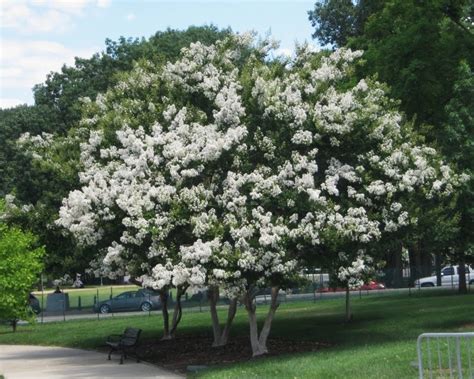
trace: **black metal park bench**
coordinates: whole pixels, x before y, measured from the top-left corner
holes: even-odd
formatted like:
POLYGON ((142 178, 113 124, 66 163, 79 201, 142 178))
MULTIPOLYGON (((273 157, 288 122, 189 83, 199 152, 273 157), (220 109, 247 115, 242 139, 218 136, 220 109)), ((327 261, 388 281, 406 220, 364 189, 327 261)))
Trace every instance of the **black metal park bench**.
POLYGON ((108 355, 108 360, 110 360, 112 352, 119 352, 121 355, 120 360, 120 364, 123 364, 124 359, 126 359, 128 355, 134 355, 138 363, 140 361, 137 352, 137 348, 140 335, 142 330, 134 328, 127 327, 122 335, 111 335, 107 337, 106 344, 110 347, 110 351, 108 355))

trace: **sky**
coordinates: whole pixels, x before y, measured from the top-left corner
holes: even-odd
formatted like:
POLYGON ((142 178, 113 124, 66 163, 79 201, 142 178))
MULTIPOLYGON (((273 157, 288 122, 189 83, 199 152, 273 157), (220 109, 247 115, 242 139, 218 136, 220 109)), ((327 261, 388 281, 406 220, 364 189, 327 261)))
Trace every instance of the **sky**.
POLYGON ((281 42, 279 53, 291 55, 296 41, 317 44, 311 38, 312 29, 306 12, 313 8, 315 1, 297 0, 178 0, 172 1, 146 0, 1 0, 0 28, 0 107, 4 108, 26 103, 33 104, 32 87, 46 79, 46 75, 52 71, 59 71, 63 64, 73 65, 75 56, 87 58, 105 48, 105 38, 116 40, 121 36, 130 37, 148 37, 168 27, 175 29, 185 29, 191 25, 215 25, 221 28, 231 27, 235 32, 255 31, 262 35, 269 34, 281 42))

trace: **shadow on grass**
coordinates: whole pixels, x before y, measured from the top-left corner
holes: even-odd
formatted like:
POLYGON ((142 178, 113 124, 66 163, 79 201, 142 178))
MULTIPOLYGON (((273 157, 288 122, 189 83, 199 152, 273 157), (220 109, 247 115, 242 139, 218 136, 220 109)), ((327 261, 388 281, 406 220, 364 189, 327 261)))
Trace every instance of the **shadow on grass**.
POLYGON ((471 322, 474 309, 473 296, 446 296, 446 292, 442 292, 443 296, 423 295, 418 298, 376 298, 353 301, 354 320, 349 323, 344 323, 343 308, 338 303, 327 309, 333 312, 319 314, 316 305, 314 311, 308 310, 302 311, 298 316, 288 317, 284 314, 276 317, 272 329, 272 336, 284 337, 292 339, 315 340, 339 346, 352 346, 371 344, 382 344, 410 340, 415 341, 419 334, 429 331, 441 331, 458 329, 471 322), (336 315, 334 310, 340 308, 340 313, 336 315))

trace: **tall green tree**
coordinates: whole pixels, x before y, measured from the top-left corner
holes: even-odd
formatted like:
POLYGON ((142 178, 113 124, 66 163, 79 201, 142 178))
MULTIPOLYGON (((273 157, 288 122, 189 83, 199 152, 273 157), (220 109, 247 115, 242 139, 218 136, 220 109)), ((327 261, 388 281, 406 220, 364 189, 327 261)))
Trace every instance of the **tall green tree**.
POLYGON ((357 1, 347 0, 323 0, 316 3, 313 10, 308 11, 309 20, 315 29, 314 33, 312 34, 313 38, 318 39, 322 45, 331 45, 335 47, 341 47, 346 45, 350 38, 361 35, 364 29, 364 25, 368 17, 376 11, 382 8, 385 0, 361 0, 357 1))
MULTIPOLYGON (((472 121, 472 109, 467 105, 473 102, 469 88, 472 84, 465 68, 461 80, 459 69, 460 61, 471 67, 474 63, 474 30, 473 26, 474 4, 473 0, 412 0, 354 1, 326 0, 316 4, 314 10, 309 12, 309 18, 315 28, 313 36, 323 44, 335 47, 345 45, 365 51, 364 58, 367 62, 359 68, 358 77, 373 75, 391 86, 391 96, 401 100, 401 108, 414 122, 416 130, 426 142, 441 148, 447 161, 461 171, 472 171, 472 159, 468 149, 473 144, 472 121), (342 27, 336 27, 334 23, 344 11, 347 16, 342 27)), ((413 205, 420 209, 414 210, 419 216, 419 226, 404 242, 410 244, 416 252, 414 259, 421 262, 425 259, 421 255, 446 249, 447 245, 452 247, 450 254, 453 261, 461 262, 465 259, 459 255, 469 251, 473 240, 471 218, 474 208, 468 183, 466 189, 456 195, 453 199, 436 210, 427 201, 413 205), (452 233, 438 233, 439 225, 443 225, 442 230, 452 233)))
POLYGON ((88 97, 94 100, 97 94, 105 91, 117 82, 117 74, 121 72, 129 72, 133 67, 135 62, 141 59, 145 59, 159 62, 174 61, 182 48, 193 42, 200 41, 207 44, 223 38, 231 32, 227 29, 221 30, 212 25, 199 27, 192 26, 183 31, 172 29, 158 32, 148 39, 142 38, 130 38, 120 37, 117 42, 106 38, 104 51, 94 54, 90 59, 76 58, 74 66, 63 66, 59 72, 51 72, 47 77, 44 83, 38 84, 34 88, 35 105, 45 105, 55 111, 59 120, 67 129, 81 119, 81 104, 77 101, 81 97, 88 97))
POLYGON ((453 253, 460 263, 474 263, 474 100, 474 72, 467 62, 463 61, 459 66, 457 72, 457 79, 453 86, 453 95, 445 108, 446 120, 438 131, 438 143, 445 155, 458 169, 471 177, 460 190, 456 202, 456 208, 459 212, 459 232, 453 235, 453 253))
POLYGON ((2 197, 11 192, 14 187, 24 186, 25 195, 34 198, 36 189, 24 184, 30 176, 33 169, 29 160, 25 158, 20 149, 18 149, 17 140, 22 134, 28 132, 34 135, 40 134, 44 132, 50 133, 63 132, 53 112, 47 106, 32 106, 23 105, 13 108, 0 110, 0 195, 2 197))
POLYGON ((377 74, 380 80, 391 85, 393 96, 401 100, 402 109, 420 125, 425 123, 437 126, 444 120, 444 109, 452 94, 454 81, 459 62, 464 59, 471 64, 474 60, 474 30, 472 22, 474 11, 473 0, 430 0, 426 1, 410 0, 361 0, 356 2, 348 0, 325 0, 315 4, 315 8, 309 12, 309 18, 315 29, 313 36, 323 44, 335 47, 348 46, 366 51, 365 58, 367 62, 360 74, 361 77, 377 74))

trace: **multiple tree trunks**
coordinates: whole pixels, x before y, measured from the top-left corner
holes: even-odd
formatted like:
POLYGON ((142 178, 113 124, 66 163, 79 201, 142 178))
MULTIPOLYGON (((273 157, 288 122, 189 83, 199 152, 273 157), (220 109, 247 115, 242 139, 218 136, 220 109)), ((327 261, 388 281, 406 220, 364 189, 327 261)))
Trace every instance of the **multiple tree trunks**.
POLYGON ((230 303, 228 309, 228 313, 226 322, 223 328, 221 326, 219 320, 217 309, 217 305, 219 298, 219 287, 210 287, 208 290, 208 296, 210 305, 210 309, 212 324, 214 340, 212 345, 213 347, 224 346, 227 344, 229 336, 230 328, 234 319, 236 313, 237 307, 237 299, 235 298, 230 300, 230 303))
POLYGON ((182 312, 181 299, 187 288, 179 286, 177 289, 177 292, 175 305, 173 313, 172 326, 170 333, 172 337, 173 338, 174 338, 177 327, 179 324, 181 320, 182 316, 182 312))
POLYGON ((278 298, 279 287, 272 287, 271 292, 271 300, 269 309, 262 328, 259 334, 258 328, 256 312, 255 295, 252 290, 248 290, 243 297, 242 301, 244 304, 247 311, 250 329, 250 340, 252 349, 253 357, 259 356, 268 353, 268 351, 266 343, 271 329, 271 325, 276 311, 279 305, 278 298))
POLYGON ((182 312, 181 299, 187 288, 179 287, 178 286, 177 291, 176 300, 173 312, 171 329, 169 323, 168 298, 169 300, 168 292, 165 290, 160 291, 160 299, 162 307, 163 321, 163 335, 162 340, 169 340, 175 337, 176 330, 181 320, 182 316, 182 312))

